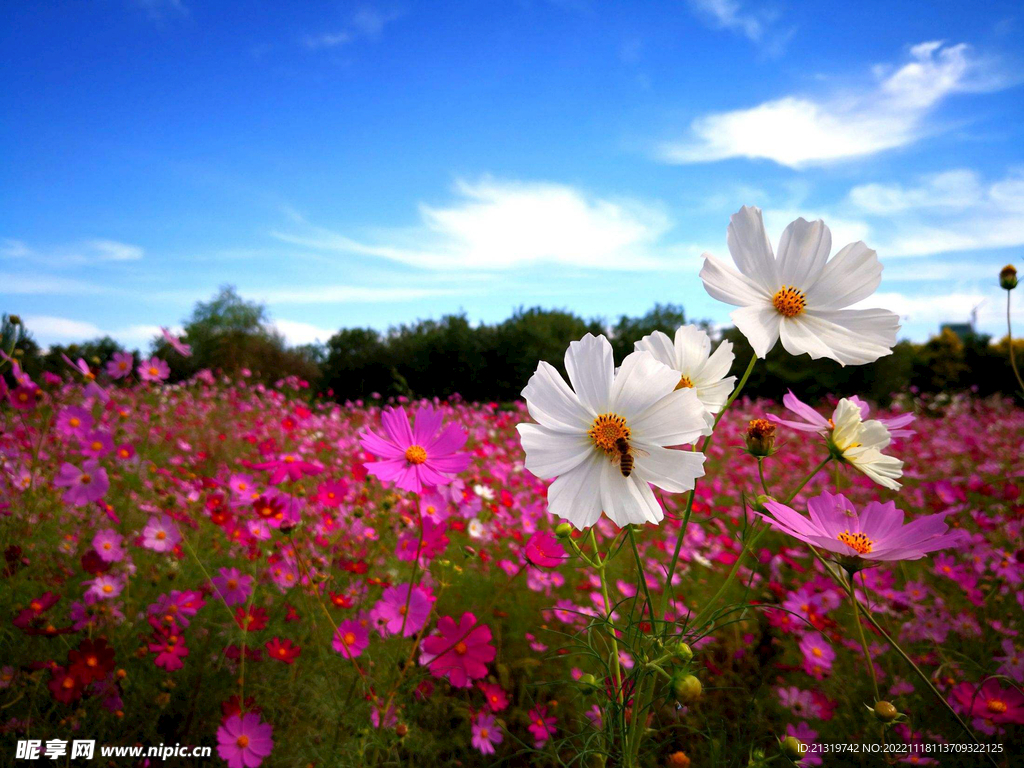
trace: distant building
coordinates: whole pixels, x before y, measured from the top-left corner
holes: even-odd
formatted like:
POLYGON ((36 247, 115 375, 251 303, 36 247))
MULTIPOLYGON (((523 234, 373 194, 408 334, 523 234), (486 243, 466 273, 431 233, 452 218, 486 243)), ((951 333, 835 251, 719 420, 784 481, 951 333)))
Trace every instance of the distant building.
POLYGON ((974 335, 974 330, 971 323, 945 323, 940 326, 940 333, 948 330, 955 334, 961 341, 965 341, 970 337, 974 335))

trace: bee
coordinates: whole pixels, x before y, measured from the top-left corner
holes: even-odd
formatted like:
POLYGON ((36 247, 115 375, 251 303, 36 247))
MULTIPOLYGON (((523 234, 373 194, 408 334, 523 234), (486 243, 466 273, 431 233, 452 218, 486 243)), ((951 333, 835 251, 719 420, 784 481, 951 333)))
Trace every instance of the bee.
POLYGON ((644 456, 649 455, 640 449, 631 447, 627 439, 621 436, 615 440, 615 448, 618 455, 613 455, 612 459, 618 461, 620 471, 623 477, 628 478, 633 470, 634 462, 634 456, 644 456))

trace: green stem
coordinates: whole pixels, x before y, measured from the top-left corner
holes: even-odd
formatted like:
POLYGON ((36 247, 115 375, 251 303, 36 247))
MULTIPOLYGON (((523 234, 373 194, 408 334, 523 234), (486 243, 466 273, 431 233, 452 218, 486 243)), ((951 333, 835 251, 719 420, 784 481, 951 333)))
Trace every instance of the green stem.
POLYGON ((766 526, 753 535, 745 544, 725 580, 711 599, 707 601, 704 607, 693 621, 692 625, 697 627, 701 626, 706 613, 710 611, 712 607, 727 589, 738 572, 740 566, 746 554, 753 549, 757 542, 765 532, 769 530, 770 526, 766 526))
POLYGON ((652 633, 656 632, 655 624, 656 618, 654 614, 654 605, 649 590, 646 576, 635 539, 634 529, 632 525, 627 526, 629 539, 636 563, 639 575, 646 601, 652 627, 652 633))
POLYGON ((878 686, 876 674, 870 652, 869 648, 860 618, 859 604, 855 595, 855 591, 853 573, 849 574, 848 592, 853 610, 856 625, 859 635, 869 673, 872 681, 875 699, 876 704, 881 699, 878 686))
POLYGON ((759 477, 762 488, 765 494, 770 496, 770 491, 767 485, 764 474, 764 467, 763 469, 764 457, 758 457, 757 460, 759 477))
POLYGON ((810 472, 797 487, 793 490, 782 503, 789 504, 810 481, 833 459, 831 455, 827 457, 810 472))
POLYGON ((1022 379, 1016 363, 1013 342, 1011 320, 1011 291, 1007 290, 1007 323, 1008 333, 1007 338, 1011 365, 1014 373, 1023 394, 1024 392, 1024 381, 1022 379))
MULTIPOLYGON (((694 487, 689 493, 687 503, 668 571, 661 603, 661 614, 663 617, 667 609, 669 597, 671 593, 672 581, 692 510, 696 488, 696 480, 694 487)), ((753 354, 739 383, 715 418, 715 426, 738 396, 747 382, 758 358, 756 354, 753 354)), ((713 433, 706 436, 701 446, 701 452, 706 453, 712 441, 713 433)))

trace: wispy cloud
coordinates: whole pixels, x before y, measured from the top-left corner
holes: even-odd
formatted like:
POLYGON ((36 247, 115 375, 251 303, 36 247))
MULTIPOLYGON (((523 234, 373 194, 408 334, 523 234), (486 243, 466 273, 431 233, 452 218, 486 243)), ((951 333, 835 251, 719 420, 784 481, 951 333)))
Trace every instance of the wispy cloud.
POLYGON ((779 17, 778 12, 764 7, 749 7, 736 0, 687 0, 690 6, 697 15, 715 28, 727 30, 741 35, 760 46, 770 55, 780 55, 795 31, 793 28, 784 30, 775 27, 779 17))
POLYGON ((304 232, 274 232, 277 239, 304 247, 383 258, 431 270, 469 270, 492 271, 545 263, 611 270, 639 270, 665 267, 670 257, 699 250, 695 247, 667 244, 664 237, 673 224, 660 205, 631 199, 598 197, 566 184, 508 181, 486 177, 478 181, 457 180, 455 187, 456 199, 446 205, 419 204, 419 224, 409 229, 388 231, 372 239, 362 239, 320 228, 309 228, 304 232))
POLYGON ((892 222, 886 250, 892 256, 925 256, 934 254, 1006 248, 1024 245, 1024 172, 1012 173, 997 181, 987 182, 974 170, 956 169, 923 177, 915 184, 868 184, 855 187, 849 193, 849 204, 868 215, 892 222))
POLYGON ((24 275, 0 272, 0 285, 4 294, 15 295, 72 295, 76 296, 97 295, 112 293, 113 289, 107 286, 74 279, 55 276, 24 275))
POLYGON ((380 38, 385 27, 390 23, 398 19, 404 14, 400 11, 392 9, 386 11, 370 7, 363 7, 354 12, 346 25, 335 31, 306 35, 303 39, 303 43, 307 48, 314 49, 334 48, 352 43, 360 39, 364 39, 374 41, 380 38))
POLYGON ((967 44, 949 45, 934 40, 911 47, 908 61, 897 67, 882 65, 873 68, 873 82, 866 86, 818 97, 788 96, 745 109, 707 115, 694 119, 687 137, 661 145, 657 155, 669 163, 695 163, 716 161, 730 158, 767 159, 792 168, 871 155, 886 150, 909 145, 941 127, 927 120, 944 100, 957 93, 995 91, 1020 82, 1003 74, 990 60, 977 56, 967 44))
POLYGON ((290 345, 297 345, 319 343, 325 343, 337 331, 322 328, 306 322, 277 319, 270 326, 282 334, 290 345))
POLYGON ((371 287, 344 285, 318 285, 301 288, 243 291, 271 304, 367 303, 399 302, 431 297, 457 294, 464 295, 465 290, 401 287, 371 287))
POLYGON ((11 260, 31 262, 56 266, 91 264, 102 262, 114 262, 137 261, 144 257, 144 249, 138 246, 107 239, 92 239, 69 245, 43 248, 31 246, 22 240, 12 239, 3 239, 0 243, 0 256, 11 260))
POLYGON ((155 325, 136 324, 113 329, 104 329, 91 322, 56 316, 30 314, 22 317, 25 327, 33 336, 44 343, 59 343, 80 341, 105 336, 109 336, 125 344, 132 345, 145 344, 160 335, 160 328, 155 325))

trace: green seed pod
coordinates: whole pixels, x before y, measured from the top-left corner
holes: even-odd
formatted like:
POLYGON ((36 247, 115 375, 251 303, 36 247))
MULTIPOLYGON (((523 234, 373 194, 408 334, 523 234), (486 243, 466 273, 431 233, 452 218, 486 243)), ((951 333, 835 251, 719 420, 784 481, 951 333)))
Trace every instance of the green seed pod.
POLYGON ((873 708, 873 713, 878 720, 884 723, 888 723, 894 721, 900 714, 895 706, 891 703, 887 701, 878 701, 873 708))
POLYGON ((792 736, 788 736, 782 741, 781 748, 784 755, 794 761, 801 759, 804 755, 803 746, 799 740, 792 736))
POLYGON ((673 681, 673 690, 677 699, 681 704, 686 705, 695 702, 701 697, 702 691, 702 686, 700 680, 696 677, 687 673, 686 675, 677 675, 673 681))
POLYGON ((568 523, 563 522, 558 525, 555 530, 556 536, 561 539, 569 538, 572 533, 572 526, 568 523))

